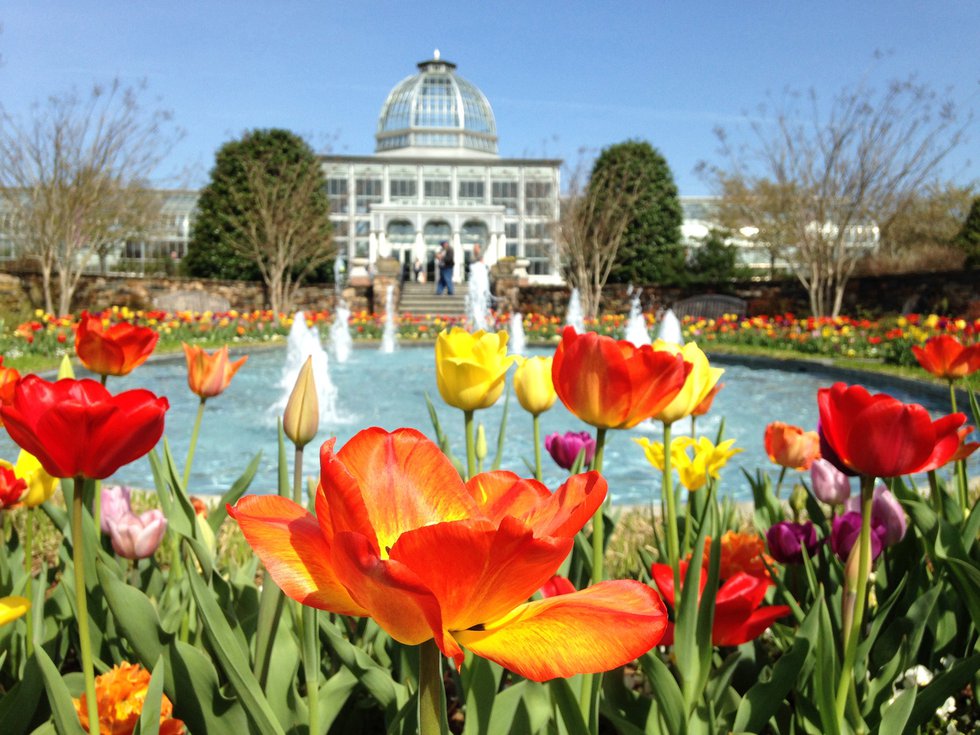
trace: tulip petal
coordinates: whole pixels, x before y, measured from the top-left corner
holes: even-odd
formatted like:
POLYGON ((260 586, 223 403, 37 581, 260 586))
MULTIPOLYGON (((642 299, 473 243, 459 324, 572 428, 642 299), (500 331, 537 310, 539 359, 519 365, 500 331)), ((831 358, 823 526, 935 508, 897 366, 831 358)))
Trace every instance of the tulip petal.
POLYGON ((522 518, 552 494, 547 487, 534 479, 520 477, 513 472, 505 471, 494 471, 477 474, 466 483, 466 489, 476 502, 484 516, 492 521, 498 522, 506 515, 522 518))
POLYGON ((538 536, 554 536, 571 538, 581 530, 600 508, 607 495, 608 484, 599 472, 593 471, 572 476, 552 494, 534 508, 530 514, 520 517, 529 527, 534 528, 538 536))
POLYGON ((506 617, 475 630, 455 631, 454 638, 476 654, 489 659, 531 680, 540 681, 579 674, 606 671, 629 662, 649 650, 660 641, 667 624, 667 614, 663 603, 652 588, 635 581, 618 580, 599 583, 585 590, 524 604, 506 617))
POLYGON ((934 449, 932 422, 928 412, 920 406, 913 404, 904 404, 894 400, 882 401, 872 402, 854 417, 845 433, 845 450, 850 457, 860 457, 860 466, 862 473, 879 477, 894 477, 913 471, 925 463, 934 449), (889 427, 887 434, 881 431, 881 427, 889 427))
MULTIPOLYGON (((443 627, 438 602, 432 593, 412 570, 398 560, 381 558, 372 546, 372 540, 356 533, 343 531, 336 534, 331 556, 336 573, 353 598, 376 622, 396 640, 407 645, 414 645, 435 637, 441 648, 445 642, 441 640, 443 627)), ((458 655, 458 647, 450 646, 452 652, 446 655, 458 655)))
POLYGON ((724 646, 736 646, 754 639, 761 635, 775 620, 790 613, 790 608, 784 605, 759 607, 746 617, 736 616, 729 617, 716 615, 712 630, 712 641, 715 645, 724 646))
POLYGON ((19 596, 5 596, 0 599, 0 626, 4 625, 24 615, 32 604, 26 598, 19 596))
POLYGON ((330 565, 331 550, 314 517, 299 505, 281 496, 252 496, 243 497, 234 507, 228 507, 229 515, 237 521, 246 539, 262 561, 275 581, 288 596, 306 605, 342 614, 365 615, 365 610, 353 601, 330 565))
POLYGON ((431 525, 403 534, 391 549, 390 558, 410 568, 439 601, 444 626, 452 630, 463 629, 500 618, 525 601, 553 576, 572 548, 572 539, 536 538, 530 527, 512 517, 504 517, 499 526, 489 521, 461 521, 431 525))
MULTIPOLYGON (((390 433, 376 427, 359 432, 335 455, 351 479, 345 478, 321 458, 321 481, 325 484, 338 477, 337 488, 344 491, 337 497, 325 487, 326 502, 331 508, 336 500, 356 508, 358 502, 351 494, 355 486, 381 549, 392 546, 402 533, 430 524, 479 516, 479 509, 467 491, 458 473, 443 452, 420 432, 410 429, 400 429, 390 433)), ((367 534, 357 528, 351 528, 356 532, 367 534)), ((342 528, 335 523, 335 530, 342 528)), ((358 525, 363 529, 363 520, 358 525)))

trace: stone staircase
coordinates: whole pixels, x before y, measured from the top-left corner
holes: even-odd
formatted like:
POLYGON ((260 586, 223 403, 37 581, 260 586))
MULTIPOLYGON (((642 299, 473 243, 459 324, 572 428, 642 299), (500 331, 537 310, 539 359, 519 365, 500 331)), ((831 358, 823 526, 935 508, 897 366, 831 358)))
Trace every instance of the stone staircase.
POLYGON ((439 296, 435 295, 436 284, 431 282, 421 283, 407 280, 402 286, 398 310, 398 315, 409 314, 417 316, 427 315, 438 316, 465 316, 466 310, 466 296, 468 288, 466 283, 454 283, 454 295, 448 296, 445 292, 439 296))

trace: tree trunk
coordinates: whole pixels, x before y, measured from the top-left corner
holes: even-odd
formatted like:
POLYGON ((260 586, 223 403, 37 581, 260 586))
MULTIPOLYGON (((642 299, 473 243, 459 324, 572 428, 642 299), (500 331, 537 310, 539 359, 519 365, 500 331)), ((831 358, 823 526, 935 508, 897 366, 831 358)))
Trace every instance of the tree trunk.
POLYGON ((54 314, 54 309, 51 284, 52 272, 51 266, 43 263, 41 265, 42 289, 46 313, 50 314, 54 314))

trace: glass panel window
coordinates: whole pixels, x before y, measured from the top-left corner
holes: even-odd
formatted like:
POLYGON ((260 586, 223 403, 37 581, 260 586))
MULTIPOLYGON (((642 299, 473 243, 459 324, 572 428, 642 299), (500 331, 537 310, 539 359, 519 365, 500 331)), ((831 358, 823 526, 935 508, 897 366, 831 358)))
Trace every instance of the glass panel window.
POLYGON ((415 179, 408 179, 400 178, 390 180, 389 185, 390 198, 393 200, 404 200, 406 199, 415 200, 417 192, 417 183, 415 179))
POLYGON ((479 180, 464 180, 459 182, 459 200, 465 200, 482 202, 484 199, 485 186, 483 181, 479 180))
POLYGON ((525 183, 525 214, 532 215, 545 216, 549 217, 553 216, 552 193, 551 182, 545 181, 530 181, 525 183))
POLYGON ((492 184, 492 204, 504 206, 507 214, 518 214, 518 182, 514 181, 494 181, 492 184))
POLYGON ((525 240, 537 240, 546 239, 549 234, 549 229, 547 223, 525 223, 525 240))
POLYGON ((382 182, 380 178, 356 178, 355 193, 356 213, 361 214, 368 213, 370 204, 382 202, 383 197, 382 182))
POLYGON ((449 199, 451 196, 451 182, 448 180, 426 180, 424 183, 424 195, 426 199, 449 199))
POLYGON ((347 213, 349 209, 348 183, 346 178, 329 178, 327 181, 327 191, 330 208, 331 213, 347 213))
POLYGON ((519 224, 515 222, 508 222, 504 224, 505 232, 505 236, 508 241, 517 241, 518 237, 519 224))
POLYGON ((366 220, 357 220, 355 224, 355 234, 359 236, 367 236, 370 232, 370 221, 365 219, 366 220))

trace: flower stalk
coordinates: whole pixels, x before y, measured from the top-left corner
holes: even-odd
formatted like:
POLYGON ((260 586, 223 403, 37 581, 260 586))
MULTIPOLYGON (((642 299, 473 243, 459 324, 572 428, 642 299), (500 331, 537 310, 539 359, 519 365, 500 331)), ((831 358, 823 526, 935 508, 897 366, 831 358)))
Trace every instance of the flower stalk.
POLYGON ((476 474, 476 455, 474 431, 474 411, 464 409, 464 427, 467 461, 467 474, 465 479, 468 480, 476 474))
POLYGON ((430 639, 419 645, 419 654, 420 658, 418 699, 419 707, 418 718, 420 735, 443 735, 448 732, 448 726, 446 712, 445 691, 442 676, 442 667, 441 654, 434 640, 430 639))
POLYGON ((84 503, 83 492, 85 481, 82 476, 78 475, 74 477, 74 489, 72 503, 72 538, 76 604, 77 608, 80 654, 85 685, 89 722, 99 722, 97 704, 86 595, 83 530, 82 526, 84 503))
MULTIPOLYGON (((24 567, 26 578, 26 588, 25 595, 28 600, 33 602, 32 586, 33 580, 33 543, 34 507, 29 507, 26 514, 25 525, 24 554, 24 567)), ((25 620, 27 629, 26 636, 26 653, 29 658, 33 653, 33 604, 27 608, 25 620)))
POLYGON ((183 475, 183 486, 186 491, 190 479, 191 467, 193 462, 201 424, 205 407, 206 399, 202 397, 199 403, 191 435, 187 456, 185 463, 183 475))

